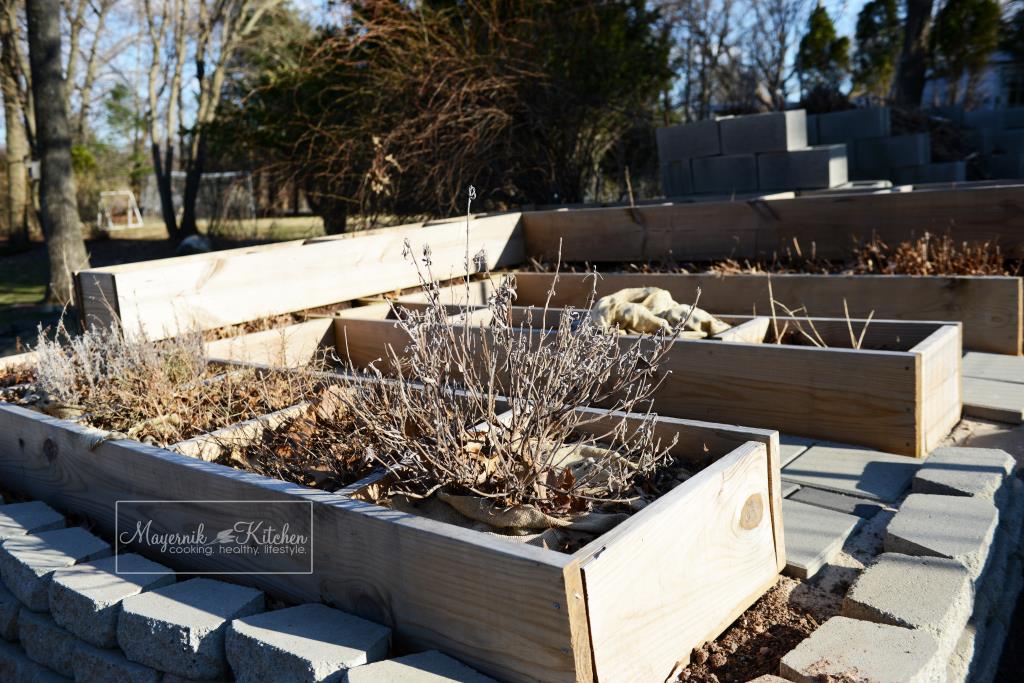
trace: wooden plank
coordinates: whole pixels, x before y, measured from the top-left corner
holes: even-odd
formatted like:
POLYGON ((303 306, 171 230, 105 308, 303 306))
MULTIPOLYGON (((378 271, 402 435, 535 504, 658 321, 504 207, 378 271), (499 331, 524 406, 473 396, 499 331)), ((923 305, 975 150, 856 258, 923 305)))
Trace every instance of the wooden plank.
MULTIPOLYGON (((859 350, 774 345, 725 344, 712 340, 677 340, 662 366, 667 375, 655 398, 655 410, 661 415, 769 428, 801 436, 861 444, 889 452, 923 457, 920 427, 920 354, 906 352, 859 350)), ((400 351, 406 342, 404 333, 388 321, 338 317, 335 335, 340 347, 344 342, 353 362, 361 366, 383 357, 387 344, 400 351)), ((622 344, 631 343, 632 337, 624 334, 622 344)), ((345 358, 345 348, 339 348, 339 355, 345 358)))
MULTIPOLYGON (((363 502, 254 475, 127 440, 99 442, 95 431, 6 404, 0 404, 0 479, 5 486, 44 501, 61 510, 78 512, 96 525, 99 534, 113 533, 116 500, 300 500, 314 503, 314 575, 233 576, 232 580, 253 585, 295 602, 320 601, 393 627, 398 647, 441 650, 498 679, 513 681, 576 681, 563 573, 570 557, 536 547, 510 543, 483 534, 400 513, 363 502)), ((209 528, 228 528, 237 521, 227 506, 199 502, 189 508, 188 518, 153 520, 165 530, 201 521, 209 528)), ((234 566, 224 556, 209 560, 200 555, 176 557, 175 569, 193 571, 252 570, 251 561, 239 556, 234 566)))
MULTIPOLYGON (((669 443, 674 439, 676 444, 672 452, 675 457, 692 459, 699 468, 708 464, 709 454, 717 454, 732 451, 744 443, 751 442, 762 443, 765 447, 768 455, 767 470, 770 483, 771 513, 777 560, 777 568, 780 572, 786 566, 784 536, 781 509, 782 492, 781 485, 781 464, 782 453, 778 431, 703 421, 691 420, 659 415, 655 428, 655 436, 663 443, 669 443)), ((589 433, 598 433, 602 429, 607 430, 609 421, 626 417, 624 413, 593 408, 580 408, 579 411, 594 414, 602 413, 608 417, 583 430, 589 433)), ((588 548, 596 553, 600 550, 600 544, 591 544, 588 548)), ((578 552, 577 556, 586 555, 589 551, 585 548, 578 552)))
POLYGON ((523 221, 527 256, 544 261, 554 260, 560 252, 563 261, 590 262, 641 262, 657 259, 710 260, 728 257, 753 258, 758 252, 757 240, 762 220, 754 206, 765 204, 762 199, 740 202, 722 202, 524 212, 523 221))
POLYGON ((963 355, 963 377, 974 377, 1005 382, 1013 382, 1019 384, 1024 384, 1024 357, 1015 357, 971 351, 963 355))
POLYGON ((999 381, 974 377, 963 377, 963 402, 965 415, 1014 424, 1024 423, 1024 393, 1019 383, 999 381))
POLYGON ((583 563, 596 676, 601 681, 643 682, 668 680, 679 663, 689 657, 685 647, 717 635, 718 623, 710 629, 705 615, 720 611, 721 605, 749 606, 761 593, 750 595, 750 586, 770 586, 777 577, 768 504, 767 453, 764 445, 750 443, 710 465, 699 480, 693 478, 601 538, 603 548, 583 563), (694 556, 693 549, 714 548, 713 553, 694 556), (669 576, 655 569, 660 565, 674 568, 669 576))
MULTIPOLYGON (((1024 286, 1020 277, 972 276, 934 277, 872 275, 827 275, 784 274, 770 276, 775 299, 791 307, 806 306, 809 315, 820 317, 844 317, 844 298, 852 318, 866 318, 872 311, 876 319, 959 321, 964 325, 964 345, 967 349, 1014 355, 1020 354, 1024 337, 1024 286)), ((668 290, 678 302, 693 302, 699 286, 701 307, 719 314, 760 315, 769 314, 768 277, 763 275, 669 274, 602 273, 597 282, 597 296, 603 296, 627 287, 652 286, 668 290)), ((580 305, 587 300, 594 280, 585 274, 565 273, 559 276, 553 305, 580 305)), ((541 303, 546 296, 553 278, 550 273, 517 273, 518 304, 541 303)))
POLYGON ((961 363, 962 354, 960 325, 944 325, 923 341, 913 347, 912 352, 921 355, 921 393, 920 400, 922 412, 923 451, 928 454, 943 441, 960 419, 962 412, 962 386, 961 363))
POLYGON ((118 321, 117 293, 114 277, 111 273, 89 271, 85 271, 77 274, 75 279, 76 287, 77 306, 80 320, 84 327, 92 327, 109 328, 118 321))
POLYGON ((302 414, 308 407, 310 403, 305 402, 232 425, 170 445, 169 449, 187 456, 197 458, 209 462, 215 461, 223 454, 225 447, 244 446, 260 439, 265 431, 274 429, 287 420, 302 414))
POLYGON ((733 342, 744 343, 761 343, 765 340, 771 321, 769 317, 759 316, 738 324, 728 330, 717 335, 714 338, 719 340, 733 342))
POLYGON ((890 245, 929 233, 936 235, 950 234, 956 241, 995 242, 1010 258, 1024 256, 1024 193, 1019 185, 1007 187, 973 187, 933 191, 800 197, 617 208, 526 212, 524 219, 527 256, 551 260, 560 250, 564 261, 698 261, 728 258, 768 258, 798 241, 805 255, 813 253, 820 258, 848 258, 856 240, 866 240, 874 233, 890 245))
POLYGON ((10 368, 15 368, 24 365, 34 366, 37 359, 37 353, 33 351, 4 356, 0 356, 0 370, 4 370, 10 368))
MULTIPOLYGON (((82 282, 96 273, 112 274, 116 288, 116 307, 127 335, 159 339, 190 329, 210 329, 273 315, 321 306, 419 284, 415 268, 403 254, 406 239, 417 256, 427 244, 432 248, 433 276, 443 279, 465 275, 466 225, 450 223, 314 243, 289 243, 270 249, 228 250, 206 255, 201 260, 188 257, 147 262, 144 268, 118 266, 81 272, 82 282)), ((474 220, 470 225, 469 254, 484 251, 489 269, 522 262, 523 258, 519 213, 474 220)), ((82 301, 88 317, 92 306, 82 301)))
POLYGON ((319 352, 334 346, 333 323, 330 318, 317 318, 281 328, 268 330, 221 339, 206 344, 207 357, 213 361, 231 361, 271 365, 282 367, 298 367, 310 363, 319 352))

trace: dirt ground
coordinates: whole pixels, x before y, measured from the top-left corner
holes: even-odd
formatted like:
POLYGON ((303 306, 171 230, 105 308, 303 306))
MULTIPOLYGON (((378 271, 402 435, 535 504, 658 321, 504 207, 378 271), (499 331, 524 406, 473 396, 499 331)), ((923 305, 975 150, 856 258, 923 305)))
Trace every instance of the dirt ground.
MULTIPOLYGON (((843 598, 857 576, 882 550, 884 531, 896 510, 886 508, 863 525, 849 540, 837 557, 809 581, 804 582, 785 577, 746 612, 717 639, 694 652, 689 665, 680 671, 676 680, 707 683, 741 683, 765 674, 778 674, 780 659, 825 621, 840 612, 843 598)), ((1004 449, 1020 463, 1024 463, 1024 426, 1013 428, 1005 424, 980 420, 966 419, 959 422, 944 444, 1004 449)), ((1020 683, 1024 666, 1024 648, 1019 647, 1024 640, 1024 593, 1019 599, 996 679, 996 683, 1020 683)))

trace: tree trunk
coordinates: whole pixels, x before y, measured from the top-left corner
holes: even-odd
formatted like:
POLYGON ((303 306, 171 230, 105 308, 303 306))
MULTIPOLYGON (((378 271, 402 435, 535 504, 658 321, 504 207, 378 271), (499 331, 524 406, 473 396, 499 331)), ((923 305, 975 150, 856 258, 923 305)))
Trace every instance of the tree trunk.
POLYGON ((187 164, 182 206, 183 213, 179 236, 184 237, 198 233, 196 218, 196 207, 201 179, 205 164, 206 148, 205 137, 200 129, 195 134, 199 136, 195 148, 195 157, 187 164))
POLYGON ((30 238, 29 217, 30 209, 29 184, 26 161, 30 158, 30 149, 25 126, 20 86, 18 81, 19 61, 17 53, 17 40, 9 7, 3 6, 0 25, 2 56, 0 60, 0 88, 3 98, 6 134, 6 166, 8 182, 7 187, 6 225, 7 237, 14 244, 26 244, 30 238))
POLYGON ((933 0, 907 0, 907 14, 904 26, 904 36, 901 56, 895 80, 894 100, 896 104, 909 107, 916 107, 920 105, 925 84, 927 65, 929 57, 928 40, 932 17, 933 0))
POLYGON ((50 282, 48 300, 63 305, 73 300, 73 273, 89 266, 77 208, 75 181, 72 168, 70 128, 64 98, 64 83, 61 64, 61 0, 29 0, 27 7, 29 54, 35 109, 37 144, 41 162, 41 216, 49 254, 50 268, 50 282))
POLYGON ((168 235, 171 240, 176 240, 179 234, 175 209, 173 203, 173 188, 172 181, 173 159, 173 148, 169 145, 164 159, 161 158, 161 150, 159 144, 153 143, 151 147, 151 151, 154 167, 154 176, 156 180, 158 194, 160 199, 161 212, 168 235))
MULTIPOLYGON (((344 233, 347 229, 347 216, 349 207, 347 202, 314 192, 306 191, 307 199, 314 212, 322 218, 326 235, 335 235, 344 233)), ((295 183, 295 194, 298 195, 298 184, 295 183)))

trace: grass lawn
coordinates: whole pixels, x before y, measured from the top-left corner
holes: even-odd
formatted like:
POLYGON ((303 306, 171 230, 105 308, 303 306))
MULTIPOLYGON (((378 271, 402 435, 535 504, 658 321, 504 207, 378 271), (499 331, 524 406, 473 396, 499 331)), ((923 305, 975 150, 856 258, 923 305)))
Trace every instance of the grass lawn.
POLYGON ((33 340, 35 329, 39 322, 52 322, 56 317, 52 309, 41 306, 45 296, 49 273, 46 250, 37 248, 20 254, 0 255, 0 356, 15 352, 18 340, 25 342, 33 340))
MULTIPOLYGON (((5 254, 0 243, 0 356, 16 351, 17 342, 34 342, 37 324, 49 325, 57 321, 60 311, 42 304, 48 280, 48 263, 45 245, 37 244, 25 251, 5 254)), ((176 246, 167 240, 163 222, 148 219, 142 227, 114 231, 100 239, 88 240, 87 245, 92 264, 96 266, 142 261, 173 256, 176 246)), ((272 242, 304 239, 324 235, 323 221, 317 216, 298 216, 229 222, 216 227, 215 242, 219 248, 230 248, 235 241, 241 245, 262 242, 272 242)), ((349 229, 356 230, 374 227, 354 216, 349 229)), ((198 224, 199 232, 206 233, 210 228, 209 221, 201 220, 198 224)))

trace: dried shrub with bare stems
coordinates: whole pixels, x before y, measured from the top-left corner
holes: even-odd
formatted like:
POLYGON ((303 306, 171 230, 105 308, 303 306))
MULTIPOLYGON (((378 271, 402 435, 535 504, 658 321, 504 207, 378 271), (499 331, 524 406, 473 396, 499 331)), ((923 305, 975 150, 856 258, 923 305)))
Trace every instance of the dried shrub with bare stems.
POLYGON ((117 323, 107 328, 94 328, 77 336, 70 334, 61 321, 50 336, 40 330, 32 391, 25 399, 42 412, 62 418, 78 418, 95 427, 159 445, 167 445, 299 402, 306 383, 289 372, 267 372, 251 368, 233 370, 209 366, 200 333, 189 333, 157 342, 126 339, 117 323))
POLYGON ((1020 263, 1011 263, 995 241, 972 242, 954 240, 949 233, 939 236, 926 232, 922 237, 909 241, 904 241, 893 247, 881 240, 877 234, 873 234, 871 240, 857 250, 855 256, 854 272, 914 275, 1013 275, 1020 272, 1020 263))
POLYGON ((427 303, 416 310, 397 310, 398 325, 408 338, 404 349, 387 348, 386 354, 365 369, 350 367, 341 400, 362 430, 370 456, 394 477, 389 490, 415 500, 436 495, 463 514, 498 527, 541 528, 570 525, 601 526, 595 513, 629 505, 640 506, 658 494, 658 471, 671 465, 670 447, 657 439, 651 398, 665 377, 658 369, 679 332, 627 338, 590 320, 587 310, 549 308, 550 298, 538 315, 540 321, 558 321, 554 325, 534 324, 531 312, 521 325, 513 325, 511 307, 516 295, 514 277, 504 277, 483 309, 443 305, 437 280, 432 275, 429 249, 424 251, 421 264, 409 251, 405 253, 416 265, 427 303), (595 405, 643 416, 637 427, 629 428, 624 420, 602 421, 599 414, 578 410, 595 405))
MULTIPOLYGON (((690 263, 662 262, 601 264, 602 270, 615 270, 646 273, 668 273, 711 272, 725 275, 736 274, 806 273, 819 274, 884 274, 945 276, 960 275, 1019 275, 1022 271, 1021 260, 1008 258, 996 241, 980 241, 955 240, 949 232, 940 236, 926 231, 922 237, 900 242, 894 246, 888 244, 875 233, 866 242, 854 237, 850 258, 844 259, 824 259, 817 256, 816 244, 812 242, 805 249, 795 237, 787 246, 764 259, 746 259, 726 258, 710 263, 690 263)), ((552 272, 556 264, 531 259, 530 268, 539 272, 552 272)), ((572 271, 587 269, 586 264, 562 264, 560 268, 572 271)))

